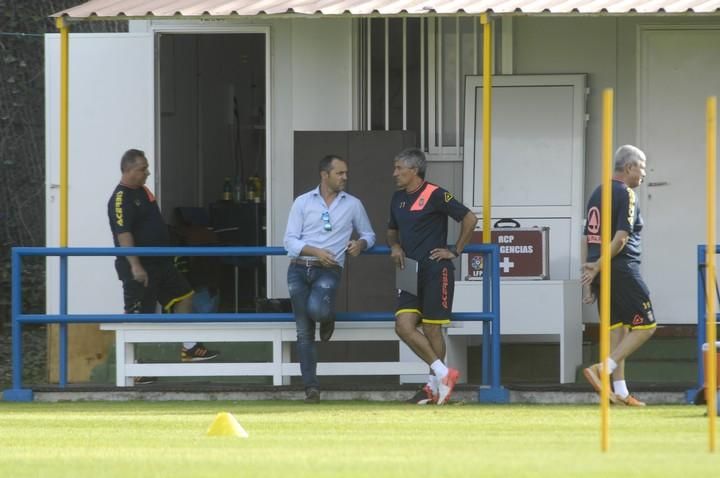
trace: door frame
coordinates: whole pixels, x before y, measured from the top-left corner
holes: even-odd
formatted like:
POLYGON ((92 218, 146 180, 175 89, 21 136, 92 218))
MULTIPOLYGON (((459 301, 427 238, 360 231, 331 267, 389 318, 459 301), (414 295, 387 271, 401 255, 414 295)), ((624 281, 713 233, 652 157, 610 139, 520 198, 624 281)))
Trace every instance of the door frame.
MULTIPOLYGON (((154 64, 155 104, 155 138, 161 138, 160 111, 160 77, 159 73, 160 63, 160 45, 159 38, 160 34, 197 35, 261 33, 265 37, 265 209, 267 213, 265 220, 265 243, 271 245, 271 239, 274 234, 270 212, 273 204, 273 147, 273 131, 272 72, 271 66, 272 58, 271 45, 272 41, 270 24, 262 22, 258 23, 243 23, 231 21, 176 20, 178 21, 138 21, 135 26, 140 28, 144 25, 148 32, 153 33, 153 40, 155 47, 154 64)), ((161 142, 155 140, 155 156, 158 160, 155 169, 155 190, 162 201, 162 191, 160 187, 162 175, 162 159, 161 142)), ((269 297, 272 293, 272 284, 274 261, 266 260, 265 287, 269 297)))
MULTIPOLYGON (((265 155, 266 179, 265 183, 266 211, 272 210, 272 183, 270 179, 273 175, 272 164, 272 129, 273 113, 271 91, 272 80, 271 75, 271 29, 269 25, 249 24, 245 23, 207 22, 192 20, 194 21, 160 22, 148 22, 148 31, 153 34, 153 41, 155 50, 153 76, 152 80, 155 86, 154 100, 155 110, 155 155, 156 159, 155 172, 155 186, 156 195, 162 200, 161 182, 163 161, 160 138, 161 138, 160 77, 159 34, 191 35, 206 34, 263 34, 265 39, 265 155)), ((272 235, 272 222, 266 219, 266 244, 272 235)), ((270 277, 268 270, 268 282, 270 277)))

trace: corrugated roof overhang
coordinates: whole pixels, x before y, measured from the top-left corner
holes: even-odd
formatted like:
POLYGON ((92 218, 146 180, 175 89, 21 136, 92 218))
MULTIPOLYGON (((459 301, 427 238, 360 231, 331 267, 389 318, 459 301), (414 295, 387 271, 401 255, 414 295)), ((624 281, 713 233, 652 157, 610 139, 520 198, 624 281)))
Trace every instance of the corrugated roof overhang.
POLYGON ((80 5, 64 10, 53 15, 78 19, 99 18, 113 19, 122 18, 234 17, 242 17, 264 15, 351 15, 355 16, 388 15, 443 15, 466 14, 470 15, 487 13, 508 14, 683 14, 720 13, 720 0, 485 0, 481 1, 465 0, 323 0, 316 1, 288 0, 237 1, 215 0, 92 0, 80 5))

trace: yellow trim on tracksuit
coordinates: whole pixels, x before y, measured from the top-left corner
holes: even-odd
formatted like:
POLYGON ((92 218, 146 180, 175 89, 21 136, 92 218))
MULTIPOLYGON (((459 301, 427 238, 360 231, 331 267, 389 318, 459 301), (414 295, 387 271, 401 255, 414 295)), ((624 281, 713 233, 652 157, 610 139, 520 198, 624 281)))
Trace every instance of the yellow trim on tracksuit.
POLYGON ((421 315, 421 311, 418 309, 400 309, 396 311, 395 314, 396 317, 401 314, 406 313, 413 313, 419 315, 421 315))
POLYGON ((173 307, 178 303, 190 297, 194 294, 194 291, 190 291, 190 292, 186 294, 176 298, 172 299, 169 303, 164 306, 164 310, 167 312, 171 312, 173 307))

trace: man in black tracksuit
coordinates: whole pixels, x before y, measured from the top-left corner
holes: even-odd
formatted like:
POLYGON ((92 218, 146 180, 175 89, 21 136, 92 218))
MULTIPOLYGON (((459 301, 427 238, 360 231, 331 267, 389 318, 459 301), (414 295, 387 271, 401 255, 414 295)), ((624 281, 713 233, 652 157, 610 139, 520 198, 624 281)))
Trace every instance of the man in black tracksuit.
MULTIPOLYGON (((612 187, 611 234, 611 318, 611 351, 608 361, 609 371, 612 375, 613 387, 610 397, 611 403, 632 406, 646 405, 630 394, 625 381, 624 370, 625 359, 649 339, 657 328, 648 289, 640 274, 641 241, 640 236, 643 224, 634 189, 639 186, 645 177, 646 157, 640 149, 630 145, 620 146, 615 154, 612 187)), ((582 271, 583 303, 593 303, 599 295, 601 240, 601 186, 592 193, 588 203, 582 247, 583 273, 582 271)), ((598 363, 583 370, 585 377, 599 394, 601 389, 602 364, 598 363)))
POLYGON ((411 148, 403 151, 395 157, 393 177, 399 189, 392 197, 387 236, 388 244, 391 248, 391 256, 399 268, 404 267, 405 257, 418 261, 418 274, 417 295, 404 291, 399 292, 396 313, 396 331, 400 338, 423 360, 430 366, 431 372, 417 403, 434 403, 441 405, 446 403, 459 377, 459 371, 445 365, 445 344, 441 327, 450 322, 454 287, 454 266, 451 260, 458 257, 469 242, 478 218, 448 191, 425 180, 426 158, 421 150, 411 148), (448 217, 462 223, 456 246, 447 247, 448 217), (422 325, 422 332, 416 329, 422 325))
MULTIPOLYGON (((108 216, 115 247, 153 246, 158 247, 171 246, 168 230, 153 194, 145 185, 149 173, 147 160, 143 151, 132 149, 124 153, 121 159, 121 179, 108 202, 108 216)), ((155 313, 158 301, 165 312, 192 313, 192 300, 193 290, 184 277, 174 266, 173 257, 163 256, 118 256, 115 262, 116 271, 123 284, 125 313, 155 313)), ((217 352, 212 352, 199 343, 191 342, 183 344, 181 355, 182 361, 198 361, 209 360, 217 356, 217 352)))

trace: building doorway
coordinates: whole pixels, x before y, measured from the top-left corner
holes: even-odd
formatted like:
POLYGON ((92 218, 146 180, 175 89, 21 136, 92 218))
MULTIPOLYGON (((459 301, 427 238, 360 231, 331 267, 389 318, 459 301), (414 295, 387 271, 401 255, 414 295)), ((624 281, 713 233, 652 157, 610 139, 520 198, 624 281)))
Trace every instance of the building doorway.
MULTIPOLYGON (((198 34, 161 33, 157 35, 157 106, 158 156, 155 184, 165 220, 176 227, 182 241, 189 245, 230 245, 253 246, 266 244, 265 186, 267 177, 267 150, 266 117, 268 101, 267 54, 267 34, 259 32, 198 34)), ((195 288, 209 286, 220 295, 220 308, 224 311, 253 309, 256 299, 265 295, 265 258, 214 258, 215 263, 202 265, 203 260, 196 258, 191 279, 195 288)))

